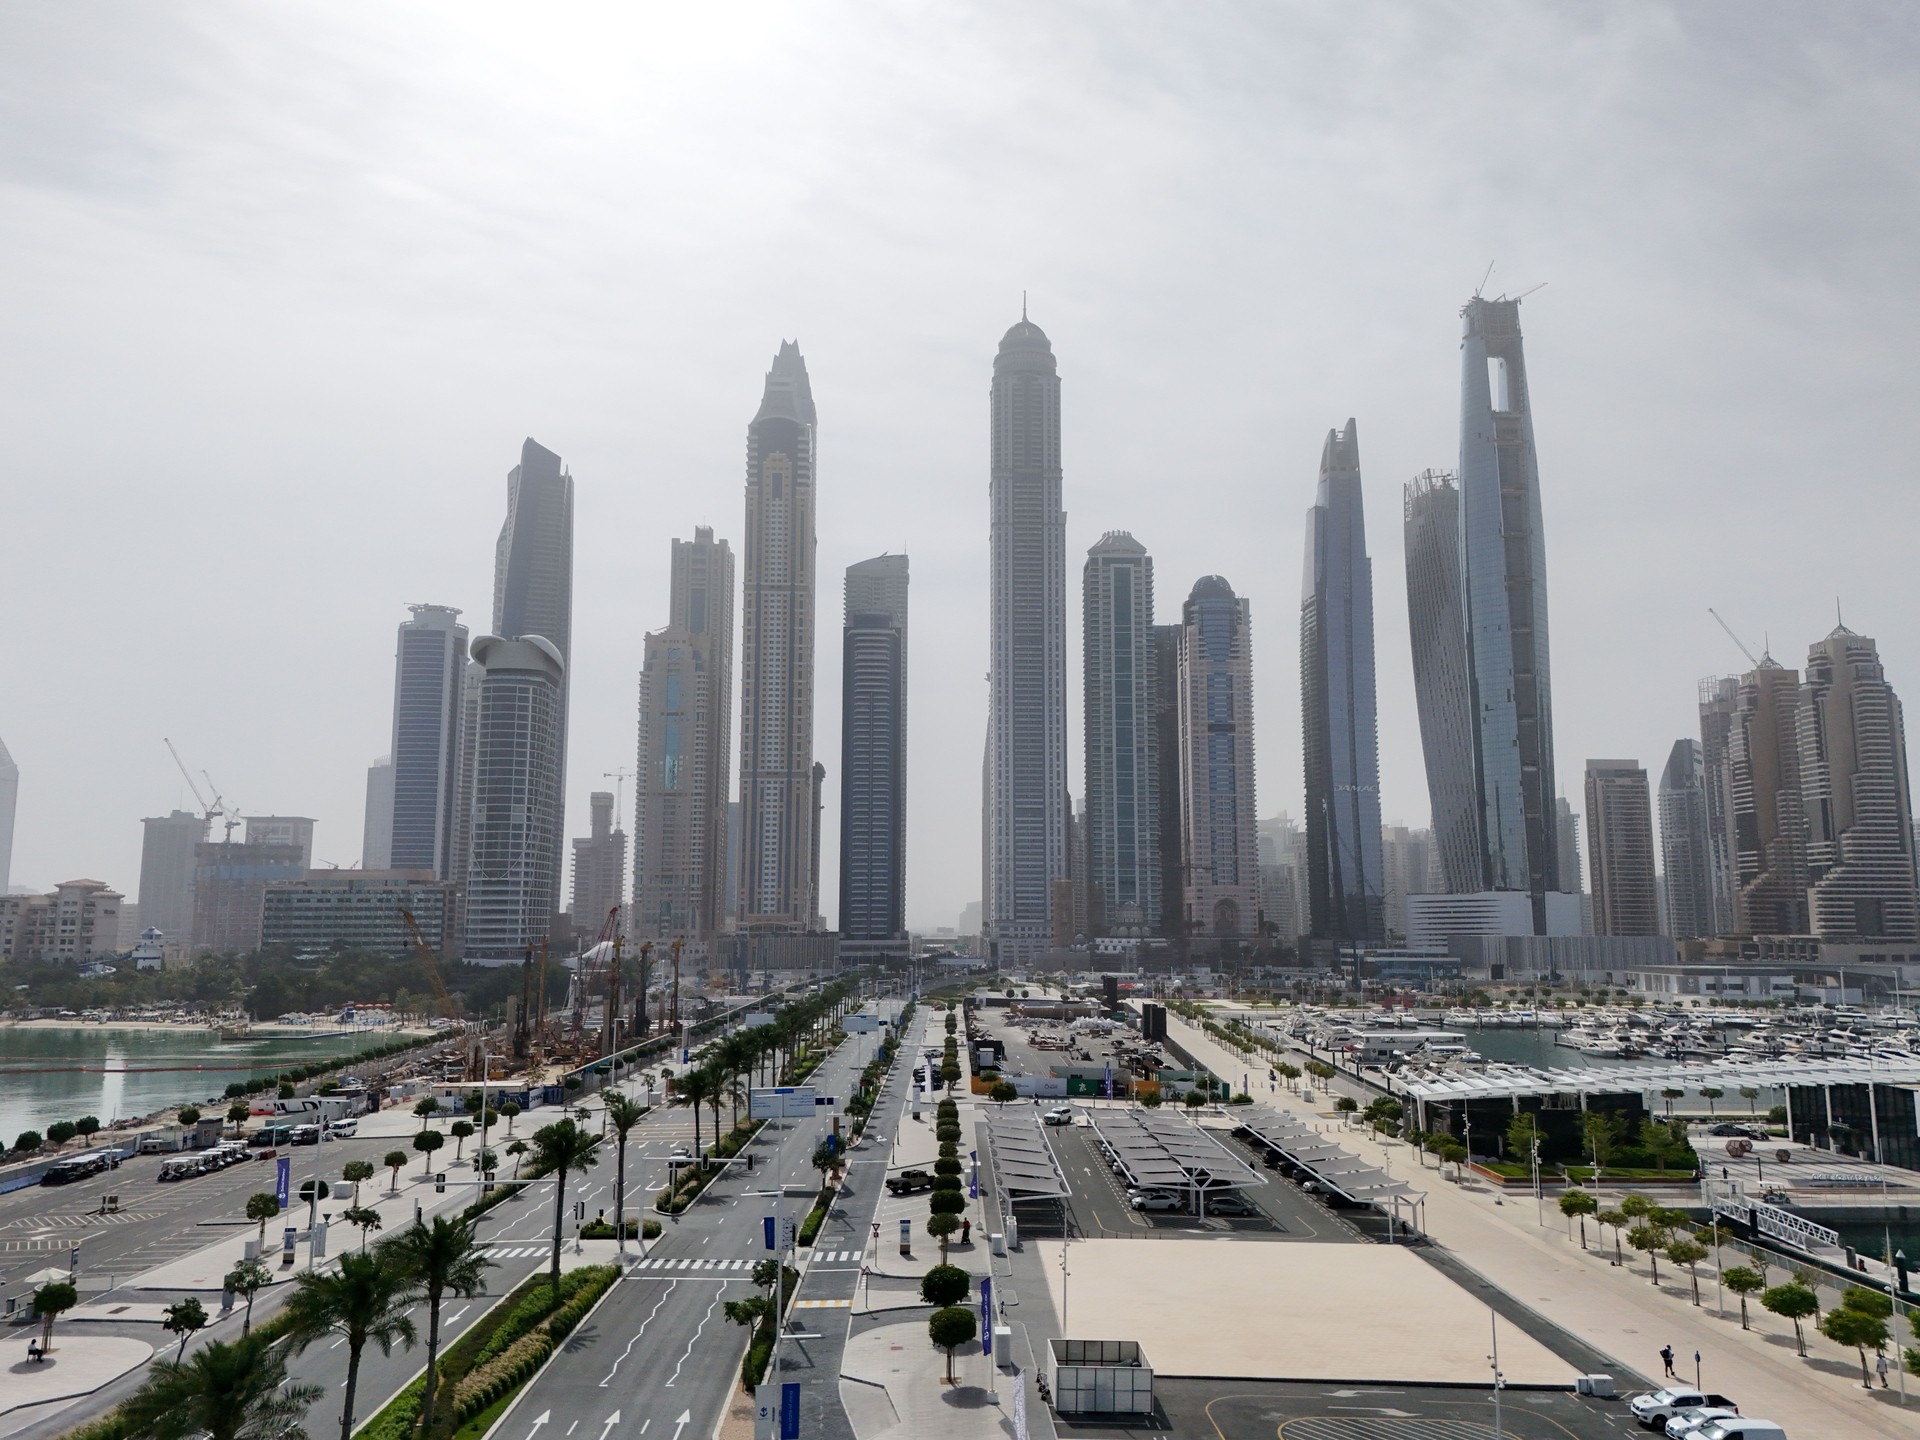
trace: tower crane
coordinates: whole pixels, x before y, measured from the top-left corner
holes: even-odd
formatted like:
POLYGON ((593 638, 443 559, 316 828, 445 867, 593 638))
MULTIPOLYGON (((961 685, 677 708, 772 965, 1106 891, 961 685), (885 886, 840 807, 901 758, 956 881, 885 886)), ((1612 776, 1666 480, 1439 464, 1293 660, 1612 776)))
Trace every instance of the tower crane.
POLYGON ((399 912, 406 926, 420 960, 440 1001, 446 1017, 450 1022, 458 1023, 459 1017, 456 1005, 446 986, 438 961, 431 948, 426 942, 411 912, 402 906, 399 912))
POLYGON ((1709 613, 1746 657, 1751 664, 1758 667, 1762 662, 1738 636, 1720 614, 1713 607, 1708 606, 1709 613))
POLYGON ((209 802, 191 775, 178 751, 169 738, 163 737, 163 741, 200 807, 204 824, 210 826, 215 817, 225 817, 226 840, 230 843, 232 832, 240 822, 236 812, 225 804, 223 796, 203 769, 202 776, 209 790, 214 792, 214 799, 209 802))

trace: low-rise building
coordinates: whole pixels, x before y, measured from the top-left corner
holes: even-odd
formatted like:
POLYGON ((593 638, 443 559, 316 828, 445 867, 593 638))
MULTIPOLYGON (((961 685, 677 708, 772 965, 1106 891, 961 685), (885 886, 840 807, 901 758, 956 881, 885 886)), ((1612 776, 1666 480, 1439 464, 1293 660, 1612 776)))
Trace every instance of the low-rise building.
POLYGON ((349 949, 379 954, 405 955, 414 949, 403 911, 411 915, 428 947, 448 955, 449 921, 454 911, 452 883, 438 880, 431 871, 372 871, 328 870, 309 872, 304 878, 267 883, 263 893, 261 944, 305 950, 349 949))
POLYGON ((79 879, 64 882, 47 895, 0 895, 0 960, 84 964, 113 955, 118 949, 122 895, 99 880, 79 879))

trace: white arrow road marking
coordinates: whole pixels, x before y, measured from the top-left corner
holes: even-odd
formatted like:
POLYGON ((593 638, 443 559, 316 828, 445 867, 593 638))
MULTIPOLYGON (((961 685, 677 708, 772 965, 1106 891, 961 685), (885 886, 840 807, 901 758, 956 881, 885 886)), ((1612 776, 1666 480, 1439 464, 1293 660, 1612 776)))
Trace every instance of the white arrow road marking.
POLYGON ((548 1423, 550 1419, 551 1410, 545 1410, 533 1421, 526 1440, 532 1440, 535 1433, 542 1426, 548 1423))
POLYGON ((1331 1405, 1327 1408, 1331 1410, 1349 1411, 1378 1414, 1382 1416, 1400 1418, 1411 1418, 1412 1412, 1386 1407, 1365 1407, 1346 1405, 1331 1405))
POLYGON ((715 1310, 720 1307, 725 1290, 732 1282, 724 1282, 716 1290, 715 1297, 690 1340, 686 1351, 680 1358, 671 1377, 662 1388, 670 1388, 675 1384, 687 1358, 689 1358, 706 1324, 711 1318, 715 1310))
POLYGON ((605 1440, 612 1427, 620 1422, 621 1413, 617 1408, 604 1422, 600 1440, 605 1440))
POLYGON ((678 1440, 682 1429, 691 1421, 690 1410, 687 1410, 677 1419, 674 1440, 678 1440))
POLYGON ((635 1331, 628 1344, 607 1374, 599 1384, 598 1388, 606 1388, 620 1366, 631 1352, 650 1322, 659 1312, 678 1283, 677 1279, 669 1283, 662 1293, 653 1310, 635 1331))

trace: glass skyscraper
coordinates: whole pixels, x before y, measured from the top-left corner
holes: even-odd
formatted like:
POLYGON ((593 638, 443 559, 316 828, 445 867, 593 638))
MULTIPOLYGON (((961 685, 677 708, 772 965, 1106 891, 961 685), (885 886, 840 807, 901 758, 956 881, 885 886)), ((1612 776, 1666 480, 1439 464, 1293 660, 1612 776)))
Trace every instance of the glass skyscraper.
POLYGON ((1153 933, 1159 928, 1163 901, 1159 846, 1159 762, 1154 723, 1155 668, 1152 560, 1145 548, 1127 532, 1113 530, 1089 550, 1083 573, 1083 608, 1086 859, 1089 881, 1100 897, 1105 927, 1122 934, 1153 933))
POLYGON ((460 770, 463 677, 467 662, 468 632, 455 608, 425 604, 408 606, 413 618, 399 627, 397 636, 391 755, 391 829, 383 868, 429 872, 439 879, 453 878, 453 837, 460 770))
POLYGON ((844 624, 840 841, 839 931, 846 939, 870 941, 904 940, 905 846, 907 558, 889 555, 858 563, 847 570, 844 624))
POLYGON ((1222 941, 1253 937, 1259 913, 1259 861, 1255 800, 1249 604, 1220 576, 1207 576, 1196 582, 1184 607, 1180 657, 1181 796, 1183 805, 1182 847, 1186 868, 1184 904, 1187 934, 1222 941))

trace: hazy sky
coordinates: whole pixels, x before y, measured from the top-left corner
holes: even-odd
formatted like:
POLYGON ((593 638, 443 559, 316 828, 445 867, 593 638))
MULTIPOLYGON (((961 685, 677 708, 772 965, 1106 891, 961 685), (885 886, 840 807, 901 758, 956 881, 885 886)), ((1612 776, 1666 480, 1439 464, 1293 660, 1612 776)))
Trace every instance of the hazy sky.
POLYGON ((1407 648, 1399 492, 1410 474, 1457 459, 1458 309, 1494 261, 1490 294, 1550 282, 1523 305, 1545 508, 1560 789, 1577 797, 1587 756, 1636 756, 1657 772, 1674 737, 1696 732, 1695 680, 1744 665, 1705 607, 1794 665, 1834 618, 1879 638, 1893 684, 1920 698, 1913 573, 1920 446, 1916 12, 1909 4, 814 4, 629 7, 339 4, 116 6, 13 0, 0 11, 0 412, 4 428, 0 733, 23 769, 13 880, 38 886, 85 874, 136 891, 142 817, 191 802, 161 742, 166 734, 244 810, 314 815, 321 860, 358 862, 365 765, 388 749, 394 629, 409 602, 456 604, 484 632, 507 475, 527 434, 563 455, 578 484, 569 834, 585 831, 587 792, 633 761, 641 635, 666 623, 668 541, 706 523, 740 549, 745 427, 780 339, 799 339, 820 411, 818 753, 829 768, 823 891, 836 896, 840 573, 854 559, 905 549, 913 565, 909 921, 949 925, 979 892, 979 770, 985 715, 989 365, 1026 289, 1063 374, 1075 791, 1079 790, 1078 574, 1088 544, 1127 528, 1153 552, 1163 622, 1201 574, 1222 573, 1253 603, 1260 813, 1300 809, 1297 629, 1303 525, 1325 431, 1357 416, 1376 583, 1385 817, 1420 824, 1427 812, 1407 648))

